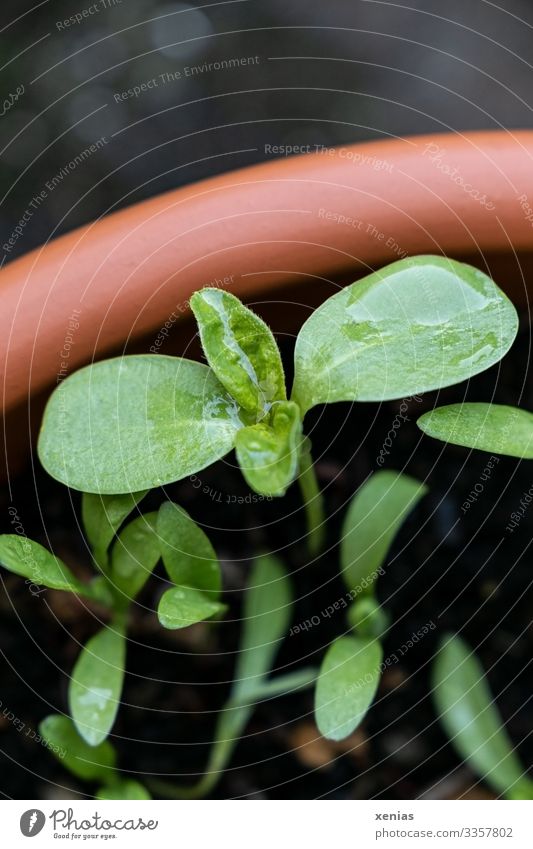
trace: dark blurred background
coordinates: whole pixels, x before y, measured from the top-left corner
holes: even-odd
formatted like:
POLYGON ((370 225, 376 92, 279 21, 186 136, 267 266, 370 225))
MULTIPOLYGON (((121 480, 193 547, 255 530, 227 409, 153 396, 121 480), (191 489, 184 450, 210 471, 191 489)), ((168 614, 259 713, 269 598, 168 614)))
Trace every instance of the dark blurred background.
POLYGON ((46 0, 34 3, 2 0, 0 43, 2 74, 1 105, 1 245, 25 214, 23 231, 5 262, 58 233, 146 196, 273 156, 264 150, 267 145, 331 145, 372 138, 450 130, 532 126, 533 5, 530 0, 505 0, 505 6, 483 0, 413 0, 405 4, 380 0, 231 0, 183 3, 164 0, 46 0), (44 188, 46 195, 36 209, 28 205, 44 188))

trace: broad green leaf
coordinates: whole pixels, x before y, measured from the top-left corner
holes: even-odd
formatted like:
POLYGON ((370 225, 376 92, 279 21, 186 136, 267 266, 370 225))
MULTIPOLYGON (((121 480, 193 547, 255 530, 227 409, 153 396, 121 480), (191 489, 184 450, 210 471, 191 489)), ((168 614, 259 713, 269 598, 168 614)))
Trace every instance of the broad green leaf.
POLYGON ((202 345, 208 362, 221 383, 242 408, 260 419, 268 410, 272 403, 286 398, 284 373, 278 346, 269 328, 263 321, 232 294, 215 288, 206 288, 194 294, 190 300, 190 305, 198 323, 202 345))
POLYGON ((121 532, 112 549, 110 579, 113 585, 128 598, 132 599, 139 593, 151 574, 161 556, 157 530, 157 511, 139 516, 129 523, 121 532))
POLYGON ((310 316, 300 331, 295 348, 295 378, 293 399, 299 403, 304 413, 316 404, 340 401, 381 401, 400 398, 456 384, 486 369, 501 359, 514 340, 518 325, 517 314, 512 304, 488 276, 471 266, 438 256, 422 256, 401 260, 345 288, 330 298, 310 316))
POLYGON ((273 407, 270 423, 261 423, 244 428, 237 433, 235 441, 236 455, 242 472, 249 486, 257 493, 268 496, 283 496, 297 475, 302 437, 302 423, 298 406, 292 402, 278 402, 273 407))
POLYGON ((517 792, 527 779, 506 731, 486 680, 483 668, 467 644, 457 635, 448 635, 441 643, 432 668, 432 689, 437 712, 453 745, 463 760, 467 762, 476 773, 486 779, 498 793, 517 792))
POLYGON ((290 580, 281 562, 273 556, 265 555, 254 561, 244 600, 242 631, 231 699, 241 701, 258 687, 269 673, 281 642, 287 633, 292 613, 292 594, 290 580))
POLYGON ((34 584, 43 585, 54 589, 70 591, 91 597, 90 587, 77 580, 65 564, 58 558, 38 543, 20 535, 0 535, 0 564, 12 572, 26 578, 34 584))
POLYGON ((70 487, 91 493, 108 494, 130 493, 167 484, 197 472, 222 457, 232 448, 236 431, 241 427, 236 405, 207 366, 187 360, 159 355, 134 355, 104 361, 82 369, 70 376, 55 389, 46 407, 38 448, 41 463, 53 477, 70 487))
POLYGON ((101 800, 147 800, 151 799, 151 795, 141 783, 131 779, 119 779, 119 780, 100 788, 95 797, 101 800))
POLYGON ((82 493, 82 519, 87 538, 95 555, 96 562, 103 568, 107 563, 107 550, 120 526, 146 494, 147 490, 139 492, 116 495, 101 495, 89 493, 82 493))
POLYGON ((396 534, 408 514, 427 491, 424 485, 410 477, 393 471, 382 470, 373 474, 361 487, 352 500, 343 524, 340 555, 343 578, 350 591, 369 591, 374 584, 396 534))
POLYGON ((213 601, 217 601, 221 587, 221 578, 219 562, 215 552, 207 536, 182 507, 170 502, 165 502, 160 507, 157 520, 157 531, 162 558, 169 577, 175 584, 203 591, 207 599, 213 601))
POLYGON ((424 433, 439 440, 474 449, 526 459, 533 459, 533 414, 524 410, 508 406, 482 403, 465 403, 445 406, 433 410, 419 418, 417 424, 424 433))
POLYGON ((169 629, 176 629, 185 628, 225 612, 225 605, 213 600, 206 594, 199 590, 185 586, 178 586, 165 591, 160 600, 158 608, 158 618, 163 627, 169 629))
POLYGON ((341 637, 332 644, 325 655, 320 671, 315 694, 315 716, 319 731, 324 737, 334 740, 341 740, 350 735, 358 726, 366 714, 374 698, 380 678, 382 658, 382 650, 378 640, 350 637, 341 637))
POLYGON ((122 628, 113 624, 93 636, 83 649, 73 670, 69 688, 69 705, 72 718, 79 733, 90 746, 97 746, 107 737, 114 723, 120 702, 124 676, 125 656, 125 636, 122 628))
POLYGON ((39 733, 55 756, 69 771, 81 779, 88 781, 102 781, 107 782, 111 780, 115 770, 116 760, 115 750, 110 743, 106 741, 94 747, 87 744, 79 735, 71 719, 65 716, 57 715, 49 715, 40 723, 39 733))

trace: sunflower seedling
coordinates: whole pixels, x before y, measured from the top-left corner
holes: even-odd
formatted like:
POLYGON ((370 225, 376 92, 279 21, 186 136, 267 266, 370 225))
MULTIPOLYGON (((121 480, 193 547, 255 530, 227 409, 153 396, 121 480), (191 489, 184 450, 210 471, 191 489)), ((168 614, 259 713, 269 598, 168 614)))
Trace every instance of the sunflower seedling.
POLYGON ((234 450, 249 488, 261 495, 280 497, 297 478, 306 508, 311 553, 319 551, 323 542, 324 512, 311 456, 309 440, 303 436, 303 418, 316 405, 342 401, 380 402, 410 396, 461 382, 497 363, 512 344, 517 331, 516 310, 491 279, 473 267, 441 257, 423 256, 399 261, 343 289, 324 302, 305 322, 297 337, 294 355, 294 383, 289 397, 278 345, 266 324, 232 294, 212 287, 195 293, 191 299, 207 364, 161 355, 132 355, 100 362, 72 374, 56 388, 46 408, 38 449, 42 464, 51 475, 74 489, 105 495, 151 489, 192 475, 234 450))
POLYGON ((219 715, 214 734, 214 739, 205 774, 196 785, 186 787, 160 781, 151 781, 150 785, 158 794, 172 798, 202 798, 212 791, 228 764, 235 748, 258 702, 284 695, 312 686, 316 682, 317 670, 313 668, 303 668, 269 678, 275 658, 282 641, 286 636, 292 613, 292 593, 290 580, 281 562, 276 557, 264 555, 253 563, 244 599, 241 636, 233 682, 228 700, 219 715))
POLYGON ((82 649, 71 675, 68 694, 70 712, 77 732, 89 746, 98 747, 106 739, 114 723, 121 699, 126 659, 126 635, 129 608, 144 586, 161 557, 171 583, 159 600, 158 617, 162 627, 169 629, 182 628, 221 615, 226 607, 220 602, 221 576, 217 557, 207 537, 185 511, 171 502, 164 502, 158 511, 138 515, 121 529, 123 524, 145 494, 139 493, 114 496, 82 495, 82 518, 86 536, 99 572, 90 583, 81 583, 62 561, 38 543, 16 535, 0 535, 0 563, 6 568, 38 585, 71 592, 98 603, 107 609, 111 621, 93 636, 82 649))
POLYGON ((351 602, 346 614, 354 636, 341 636, 330 645, 322 662, 315 693, 315 716, 319 730, 324 737, 338 741, 350 735, 364 718, 374 698, 384 666, 382 644, 389 622, 389 616, 380 605, 376 593, 378 576, 383 573, 383 565, 395 536, 407 516, 426 492, 426 487, 408 476, 384 469, 372 475, 353 497, 343 524, 340 555, 342 574, 351 602))

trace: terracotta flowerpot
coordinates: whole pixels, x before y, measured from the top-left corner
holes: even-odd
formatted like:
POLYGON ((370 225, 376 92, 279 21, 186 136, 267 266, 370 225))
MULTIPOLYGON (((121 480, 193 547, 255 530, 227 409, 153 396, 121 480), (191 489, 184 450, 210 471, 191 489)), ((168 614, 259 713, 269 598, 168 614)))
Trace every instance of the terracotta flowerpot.
MULTIPOLYGON (((208 284, 222 285, 251 302, 281 299, 281 287, 294 287, 290 299, 309 305, 318 303, 340 282, 349 282, 367 272, 408 254, 441 253, 469 261, 488 271, 522 305, 527 299, 526 279, 533 261, 533 130, 414 137, 361 144, 276 160, 184 187, 132 206, 69 233, 9 264, 0 273, 0 358, 3 376, 2 406, 8 474, 13 474, 28 453, 28 423, 39 419, 43 402, 57 381, 89 361, 136 344, 141 350, 156 346, 168 353, 167 336, 187 313, 187 300, 193 291, 208 284)), ((277 308, 268 315, 277 331, 286 329, 286 309, 277 308)))

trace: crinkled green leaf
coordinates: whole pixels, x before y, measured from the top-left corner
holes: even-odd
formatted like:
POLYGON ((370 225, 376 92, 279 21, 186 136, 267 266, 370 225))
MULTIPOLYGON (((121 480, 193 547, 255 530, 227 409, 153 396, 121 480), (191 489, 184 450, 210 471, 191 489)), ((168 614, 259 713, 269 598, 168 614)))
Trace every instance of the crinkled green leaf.
POLYGON ((424 433, 439 440, 474 449, 526 459, 533 459, 533 413, 510 406, 481 403, 465 403, 445 406, 435 409, 419 418, 417 424, 424 433))
POLYGON ((79 582, 64 563, 40 544, 21 535, 0 535, 0 564, 12 572, 26 578, 34 584, 43 585, 54 589, 70 591, 91 597, 90 587, 79 582))
POLYGON ((51 751, 68 770, 79 778, 86 781, 110 781, 115 771, 116 755, 113 746, 107 741, 101 743, 97 746, 90 746, 78 733, 71 719, 61 715, 49 715, 40 723, 39 732, 51 751))
POLYGON ((146 494, 147 490, 139 492, 120 495, 101 495, 89 493, 82 493, 82 519, 87 538, 92 548, 97 562, 103 568, 107 562, 107 550, 120 526, 146 494))
POLYGON ((531 791, 533 786, 527 778, 504 726, 485 677, 484 670, 473 652, 461 638, 450 634, 441 644, 432 668, 432 689, 437 712, 452 743, 462 759, 467 762, 476 773, 486 779, 498 793, 521 796, 521 788, 527 789, 524 798, 532 798, 531 791))
POLYGON ((122 628, 114 624, 100 631, 90 639, 82 651, 73 670, 69 688, 69 705, 72 718, 80 735, 90 746, 97 746, 107 737, 114 723, 120 702, 124 676, 125 656, 125 635, 122 628))
POLYGON ((110 494, 135 492, 170 483, 197 472, 222 457, 232 448, 236 431, 241 427, 236 404, 206 365, 187 360, 159 355, 134 355, 104 361, 82 369, 70 376, 55 389, 46 408, 38 448, 42 464, 53 477, 73 488, 92 493, 110 494))
POLYGON ((148 800, 152 798, 149 792, 141 783, 131 779, 119 779, 110 784, 100 788, 95 797, 101 800, 148 800))
POLYGON ((225 605, 213 600, 206 594, 199 590, 185 586, 178 586, 165 591, 160 600, 158 608, 158 618, 163 627, 169 629, 182 629, 225 612, 225 605))
POLYGON ((121 532, 112 549, 110 579, 113 585, 128 598, 132 599, 139 593, 151 574, 161 556, 157 528, 157 511, 139 516, 128 524, 121 532))
POLYGON ((221 576, 218 558, 207 536, 182 507, 170 502, 165 502, 160 507, 157 520, 157 531, 160 549, 164 564, 170 578, 175 584, 203 591, 209 600, 217 601, 221 587, 221 576))
POLYGON ((240 468, 249 486, 257 493, 267 496, 283 496, 297 475, 302 437, 302 424, 298 406, 292 402, 280 402, 274 405, 269 423, 262 423, 244 428, 237 433, 235 443, 236 453, 240 468))
POLYGON ((236 297, 228 292, 213 288, 206 288, 194 294, 189 303, 198 323, 202 345, 209 364, 222 384, 243 409, 261 418, 274 401, 286 399, 284 372, 278 346, 268 326, 236 297))
POLYGON ((299 333, 295 351, 295 379, 293 397, 305 412, 316 404, 340 401, 380 401, 400 398, 456 384, 488 368, 504 356, 516 336, 518 321, 515 308, 489 277, 476 268, 438 256, 422 256, 401 260, 345 288, 330 298, 310 316, 299 333))
POLYGON ((395 536, 408 514, 427 491, 427 487, 409 476, 389 470, 382 470, 375 473, 365 482, 352 499, 342 527, 341 546, 340 553, 343 578, 349 590, 366 591, 370 590, 376 579, 395 536))
POLYGON ((380 680, 382 657, 382 650, 378 640, 352 637, 341 637, 332 644, 325 655, 320 671, 315 692, 315 716, 319 731, 324 737, 334 740, 340 740, 350 735, 358 726, 366 714, 374 698, 380 680))

